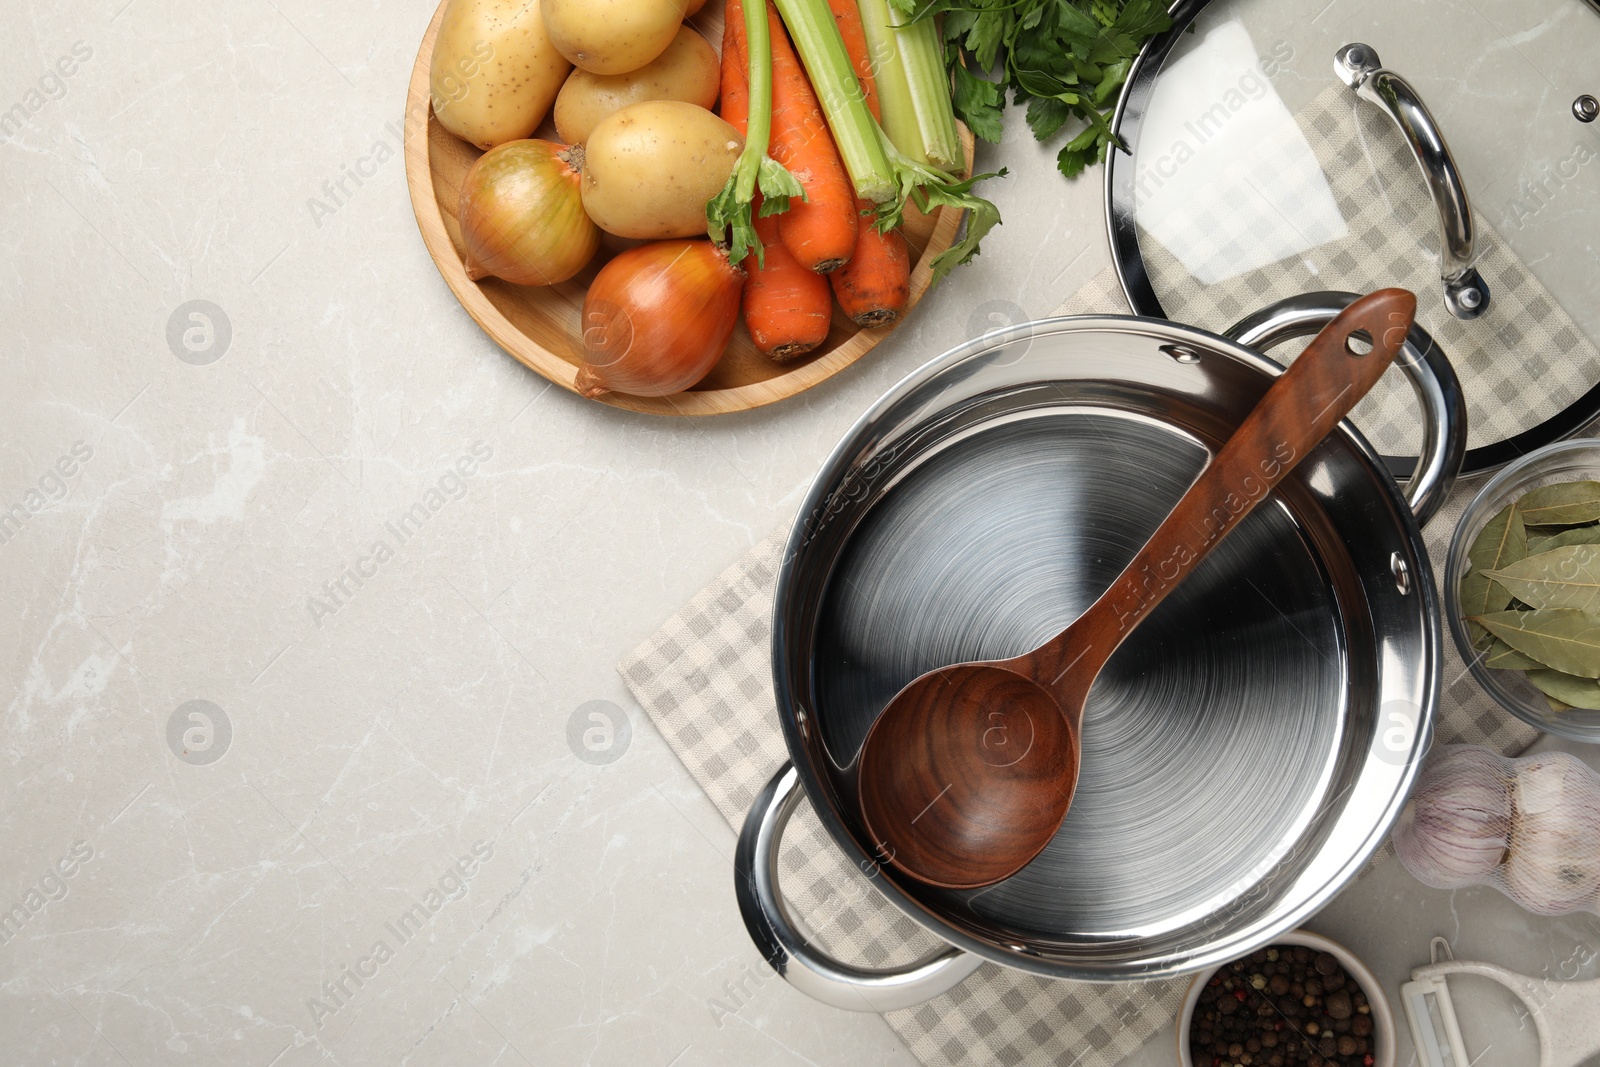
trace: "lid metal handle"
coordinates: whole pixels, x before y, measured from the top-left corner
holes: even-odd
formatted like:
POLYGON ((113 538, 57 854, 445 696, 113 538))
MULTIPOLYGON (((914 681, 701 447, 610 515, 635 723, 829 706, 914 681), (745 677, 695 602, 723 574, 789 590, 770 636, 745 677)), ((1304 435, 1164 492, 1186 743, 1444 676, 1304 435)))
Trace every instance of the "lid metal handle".
POLYGON ((1398 74, 1383 68, 1375 50, 1366 44, 1350 43, 1337 51, 1334 62, 1335 74, 1362 98, 1383 108, 1397 125, 1414 153, 1439 215, 1441 272, 1446 306, 1455 318, 1475 319, 1487 309, 1490 301, 1490 290, 1474 266, 1474 225, 1469 201, 1459 170, 1438 126, 1414 88, 1398 74))

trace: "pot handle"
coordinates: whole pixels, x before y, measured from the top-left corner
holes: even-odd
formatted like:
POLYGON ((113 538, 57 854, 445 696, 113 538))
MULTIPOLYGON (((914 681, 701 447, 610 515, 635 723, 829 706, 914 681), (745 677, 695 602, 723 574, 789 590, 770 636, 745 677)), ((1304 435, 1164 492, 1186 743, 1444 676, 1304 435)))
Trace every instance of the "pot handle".
POLYGON ((832 958, 811 941, 792 918, 780 891, 777 864, 782 833, 803 795, 797 771, 787 762, 755 798, 741 832, 735 853, 735 892, 749 934, 772 968, 789 983, 812 998, 840 1009, 878 1013, 914 1006, 952 989, 980 966, 983 959, 951 946, 927 959, 894 970, 860 969, 832 958))
POLYGON ((1334 63, 1335 74, 1361 98, 1384 109, 1399 129, 1411 149, 1436 206, 1440 229, 1440 271, 1446 308, 1458 319, 1471 320, 1487 310, 1491 297, 1488 286, 1474 266, 1474 235, 1472 211, 1460 172, 1436 122, 1414 88, 1398 74, 1383 68, 1375 50, 1366 44, 1351 43, 1338 50, 1334 63))
MULTIPOLYGON (((1393 477, 1406 479, 1405 495, 1420 525, 1426 525, 1442 505, 1458 475, 1466 449, 1467 413, 1461 385, 1446 355, 1421 326, 1413 325, 1394 363, 1407 377, 1417 396, 1423 415, 1423 446, 1417 459, 1383 457, 1393 477)), ((1314 335, 1359 296, 1346 292, 1329 291, 1304 294, 1278 301, 1238 322, 1223 333, 1226 337, 1262 352, 1286 340, 1314 335)))

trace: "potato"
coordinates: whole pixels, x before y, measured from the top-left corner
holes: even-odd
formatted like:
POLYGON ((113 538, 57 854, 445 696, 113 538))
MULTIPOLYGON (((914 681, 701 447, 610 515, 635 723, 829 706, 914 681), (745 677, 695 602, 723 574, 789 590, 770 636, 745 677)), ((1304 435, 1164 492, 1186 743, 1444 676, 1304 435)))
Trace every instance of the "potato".
POLYGON ((549 40, 541 13, 542 0, 451 0, 440 27, 431 62, 430 85, 434 112, 442 127, 456 136, 485 149, 510 141, 527 138, 546 116, 571 66, 549 40))
POLYGON ((603 230, 624 237, 651 239, 692 236, 706 231, 705 205, 724 186, 743 147, 743 137, 728 123, 698 105, 674 100, 638 102, 610 115, 597 125, 586 142, 581 195, 586 212, 603 230))
POLYGON ((635 71, 618 75, 598 75, 576 68, 564 83, 554 105, 554 119, 561 142, 568 144, 584 142, 597 124, 612 113, 638 102, 653 100, 681 100, 710 110, 718 98, 720 66, 716 51, 695 30, 684 26, 661 56, 635 71))
POLYGON ((641 68, 659 56, 672 42, 685 15, 686 0, 543 0, 544 19, 551 40, 559 51, 576 66, 592 73, 606 75, 627 73, 641 68))

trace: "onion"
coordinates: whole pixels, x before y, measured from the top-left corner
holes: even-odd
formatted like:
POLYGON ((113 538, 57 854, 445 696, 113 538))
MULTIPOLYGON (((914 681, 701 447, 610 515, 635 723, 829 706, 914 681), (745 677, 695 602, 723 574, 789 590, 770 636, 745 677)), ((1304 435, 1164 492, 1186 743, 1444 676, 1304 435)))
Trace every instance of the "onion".
POLYGON ((726 254, 706 240, 669 240, 642 245, 619 254, 598 273, 588 291, 582 313, 585 360, 574 382, 580 394, 591 397, 612 391, 644 396, 661 396, 683 391, 706 377, 725 351, 737 320, 744 272, 729 263, 726 254))
POLYGON ((582 208, 580 185, 582 148, 569 148, 544 140, 515 140, 492 148, 475 162, 461 184, 459 217, 465 246, 465 268, 473 280, 492 275, 520 285, 551 285, 571 278, 587 264, 599 246, 599 231, 582 208))

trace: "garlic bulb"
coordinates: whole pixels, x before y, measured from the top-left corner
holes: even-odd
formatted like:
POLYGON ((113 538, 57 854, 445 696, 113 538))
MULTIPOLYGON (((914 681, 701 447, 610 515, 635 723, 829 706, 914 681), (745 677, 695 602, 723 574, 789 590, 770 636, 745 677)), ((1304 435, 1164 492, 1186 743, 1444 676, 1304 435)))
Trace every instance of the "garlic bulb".
POLYGON ((1573 756, 1559 753, 1523 758, 1516 772, 1514 806, 1517 816, 1512 837, 1512 855, 1504 867, 1505 892, 1529 910, 1547 916, 1582 910, 1600 911, 1600 777, 1573 756))
POLYGON ((1469 746, 1444 746, 1433 750, 1396 828, 1393 839, 1403 863, 1417 879, 1434 888, 1451 889, 1467 887, 1484 881, 1504 859, 1509 845, 1512 800, 1501 770, 1505 758, 1488 749, 1469 746))
POLYGON ((1600 776, 1575 757, 1558 752, 1511 760, 1483 747, 1442 746, 1431 753, 1392 837, 1402 863, 1419 881, 1436 888, 1452 889, 1489 883, 1531 912, 1550 916, 1584 909, 1600 914, 1600 776))

